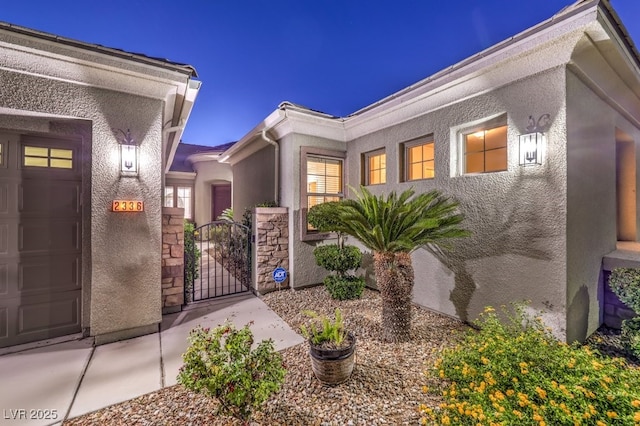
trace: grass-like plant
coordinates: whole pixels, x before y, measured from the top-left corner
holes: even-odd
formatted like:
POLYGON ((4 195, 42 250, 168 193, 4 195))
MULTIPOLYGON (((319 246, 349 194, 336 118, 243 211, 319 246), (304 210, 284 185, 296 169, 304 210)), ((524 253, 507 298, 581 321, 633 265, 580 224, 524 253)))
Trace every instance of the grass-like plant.
POLYGON ((184 364, 181 368, 178 377, 178 382, 187 388, 216 398, 220 404, 218 410, 220 414, 232 416, 248 425, 254 411, 258 410, 271 394, 278 391, 283 382, 286 371, 283 365, 282 356, 275 351, 272 339, 262 341, 252 350, 254 340, 248 324, 238 331, 233 324, 228 322, 211 330, 199 326, 191 331, 189 338, 190 345, 183 355, 184 364))
POLYGON ((425 391, 442 396, 444 400, 437 408, 421 404, 422 424, 465 425, 535 425, 539 426, 574 425, 640 425, 640 370, 630 366, 622 359, 604 357, 587 346, 571 345, 557 341, 539 318, 531 319, 524 313, 524 306, 516 304, 514 310, 505 310, 502 322, 493 308, 487 308, 476 324, 481 330, 469 330, 457 347, 444 350, 441 358, 427 372, 430 385, 425 391))
POLYGON ((200 257, 200 251, 196 243, 198 237, 195 233, 194 223, 184 219, 184 243, 185 263, 184 267, 185 283, 185 289, 186 301, 188 304, 191 300, 194 282, 199 276, 199 272, 198 261, 200 257))
POLYGON ((304 314, 311 318, 311 320, 308 325, 302 325, 300 328, 301 333, 312 345, 317 346, 326 345, 332 347, 341 347, 347 337, 347 333, 345 329, 342 314, 339 308, 336 308, 334 321, 313 311, 307 310, 303 311, 304 314))

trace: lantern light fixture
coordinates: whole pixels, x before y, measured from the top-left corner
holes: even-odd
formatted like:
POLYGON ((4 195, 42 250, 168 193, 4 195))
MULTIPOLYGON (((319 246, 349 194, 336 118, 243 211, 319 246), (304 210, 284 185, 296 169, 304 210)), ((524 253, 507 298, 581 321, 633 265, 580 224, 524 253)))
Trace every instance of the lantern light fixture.
POLYGON ((546 145, 546 138, 544 131, 548 128, 550 121, 550 114, 543 114, 538 120, 534 120, 533 116, 529 116, 529 124, 526 129, 528 133, 519 135, 519 149, 520 147, 519 164, 522 166, 528 166, 541 165, 546 145))
POLYGON ((123 138, 119 140, 120 160, 120 172, 121 176, 133 177, 137 177, 139 172, 139 148, 132 136, 129 129, 125 132, 120 129, 118 129, 122 134, 123 138))

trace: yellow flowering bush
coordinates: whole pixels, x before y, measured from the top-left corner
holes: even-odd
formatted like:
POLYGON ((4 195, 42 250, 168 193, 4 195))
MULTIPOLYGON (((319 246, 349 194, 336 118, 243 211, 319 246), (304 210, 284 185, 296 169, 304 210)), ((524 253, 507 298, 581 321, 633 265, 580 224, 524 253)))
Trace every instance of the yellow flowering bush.
POLYGON ((420 406, 423 424, 488 425, 592 425, 596 424, 617 425, 640 425, 640 369, 630 366, 622 359, 605 357, 586 346, 572 345, 557 341, 539 318, 531 319, 525 314, 523 305, 515 304, 512 310, 504 309, 500 319, 493 308, 487 308, 476 323, 479 330, 469 330, 457 347, 444 350, 441 357, 426 373, 430 383, 441 383, 441 387, 430 385, 425 391, 442 396, 443 403, 436 407, 420 406))

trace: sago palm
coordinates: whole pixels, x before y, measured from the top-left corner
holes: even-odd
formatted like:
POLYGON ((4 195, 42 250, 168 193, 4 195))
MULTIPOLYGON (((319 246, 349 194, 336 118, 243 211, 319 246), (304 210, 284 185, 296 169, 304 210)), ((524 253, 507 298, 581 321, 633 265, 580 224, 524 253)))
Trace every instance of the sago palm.
POLYGON ((409 189, 398 195, 393 191, 387 197, 374 195, 362 186, 356 198, 341 201, 337 210, 340 220, 336 226, 337 230, 360 240, 362 244, 373 251, 376 282, 380 292, 383 306, 382 317, 382 338, 387 341, 402 342, 410 339, 412 289, 414 282, 414 274, 410 255, 412 251, 419 247, 426 246, 438 250, 447 246, 447 240, 467 236, 468 232, 459 226, 464 216, 457 211, 458 203, 435 190, 415 195, 414 189, 409 189))

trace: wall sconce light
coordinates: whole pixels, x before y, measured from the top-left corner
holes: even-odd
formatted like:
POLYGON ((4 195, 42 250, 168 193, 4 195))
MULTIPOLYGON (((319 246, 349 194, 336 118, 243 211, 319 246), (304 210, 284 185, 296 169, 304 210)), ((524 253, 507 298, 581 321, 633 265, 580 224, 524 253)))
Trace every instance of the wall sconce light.
POLYGON ((526 129, 528 133, 519 135, 519 149, 520 147, 519 164, 523 166, 541 165, 546 142, 546 138, 544 133, 550 122, 550 114, 544 114, 536 122, 531 115, 529 118, 529 124, 526 129))
POLYGON ((121 176, 131 176, 135 177, 138 176, 139 170, 139 147, 131 136, 130 131, 125 132, 119 129, 118 130, 122 133, 123 137, 119 142, 120 152, 120 170, 121 176))

